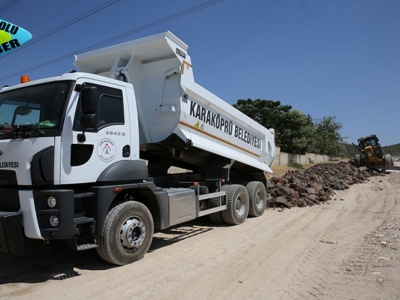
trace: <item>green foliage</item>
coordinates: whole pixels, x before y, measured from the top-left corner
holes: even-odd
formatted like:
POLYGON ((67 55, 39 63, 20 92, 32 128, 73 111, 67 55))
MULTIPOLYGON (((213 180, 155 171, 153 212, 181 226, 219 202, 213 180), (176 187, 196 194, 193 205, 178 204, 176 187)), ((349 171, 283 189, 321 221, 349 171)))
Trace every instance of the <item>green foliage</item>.
POLYGON ((312 144, 310 147, 310 152, 321 154, 325 154, 331 156, 343 156, 345 152, 343 145, 345 139, 340 135, 339 131, 342 127, 341 123, 336 121, 336 117, 329 116, 315 121, 314 126, 315 131, 312 140, 312 144))
POLYGON ((343 143, 343 147, 345 150, 344 149, 344 154, 343 156, 350 159, 353 159, 355 154, 360 153, 356 148, 354 145, 347 143, 343 143))
POLYGON ((339 131, 342 127, 341 123, 336 121, 336 117, 325 117, 313 122, 311 116, 305 115, 301 112, 297 110, 292 110, 292 106, 288 105, 282 105, 280 101, 255 99, 257 100, 246 99, 248 100, 240 99, 233 106, 245 114, 265 127, 275 129, 275 143, 280 146, 282 151, 291 153, 300 154, 307 152, 311 152, 333 156, 343 156, 346 151, 343 145, 344 138, 340 135, 339 131))
POLYGON ((309 116, 306 116, 298 110, 292 110, 292 107, 288 105, 281 105, 280 101, 266 100, 259 99, 255 100, 248 99, 246 100, 240 99, 233 106, 251 118, 267 128, 275 128, 275 134, 276 144, 280 145, 282 151, 293 153, 305 153, 307 150, 313 130, 311 119, 309 116))
MULTIPOLYGON (((400 156, 400 144, 393 144, 395 145, 391 145, 382 147, 383 151, 387 154, 391 154, 391 156, 398 157, 400 156)), ((360 153, 353 145, 348 143, 344 143, 345 151, 345 152, 344 156, 350 159, 354 158, 354 155, 358 153, 360 153)))
POLYGON ((396 144, 392 145, 383 147, 382 148, 384 152, 392 155, 393 156, 398 156, 396 157, 400 156, 400 144, 396 144))
POLYGON ((295 168, 299 170, 304 170, 304 167, 300 164, 296 162, 290 162, 286 165, 289 167, 291 167, 295 168))
POLYGON ((281 146, 282 151, 291 153, 302 154, 307 152, 310 142, 311 137, 313 136, 314 130, 312 124, 307 116, 297 110, 293 110, 286 113, 283 117, 280 124, 277 124, 275 130, 278 142, 281 146))
POLYGON ((255 99, 257 100, 246 99, 248 100, 239 99, 236 104, 233 104, 234 107, 262 125, 267 128, 272 128, 276 129, 276 124, 280 123, 280 121, 276 121, 282 119, 284 115, 292 109, 292 107, 288 105, 281 105, 280 101, 267 100, 255 99))

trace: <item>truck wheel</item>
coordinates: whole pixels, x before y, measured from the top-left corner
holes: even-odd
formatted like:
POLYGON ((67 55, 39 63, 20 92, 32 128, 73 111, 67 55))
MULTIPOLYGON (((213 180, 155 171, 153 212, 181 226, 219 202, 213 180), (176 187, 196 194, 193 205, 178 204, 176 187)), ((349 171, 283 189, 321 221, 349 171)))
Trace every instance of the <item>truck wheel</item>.
POLYGON ((359 154, 355 154, 354 159, 354 164, 356 167, 360 167, 361 165, 361 155, 359 154))
POLYGON ((225 190, 226 194, 227 204, 227 210, 222 211, 222 216, 225 222, 232 225, 238 225, 244 223, 247 217, 249 210, 249 196, 247 191, 245 187, 241 185, 226 185, 221 187, 222 190, 225 190))
POLYGON ((390 170, 392 166, 392 158, 390 154, 385 154, 384 159, 384 167, 385 171, 390 170))
POLYGON ((98 246, 97 250, 99 254, 105 261, 118 265, 125 265, 140 260, 147 252, 151 244, 153 235, 154 227, 152 216, 147 207, 141 203, 134 201, 128 201, 115 206, 107 215, 103 229, 96 237, 98 246))
POLYGON ((211 221, 218 224, 224 224, 225 222, 222 216, 221 212, 215 212, 217 213, 213 213, 209 215, 211 221))
POLYGON ((262 216, 266 208, 267 198, 267 194, 266 189, 263 183, 258 181, 252 181, 254 182, 249 182, 246 186, 247 191, 249 196, 249 215, 255 217, 257 217, 262 216))

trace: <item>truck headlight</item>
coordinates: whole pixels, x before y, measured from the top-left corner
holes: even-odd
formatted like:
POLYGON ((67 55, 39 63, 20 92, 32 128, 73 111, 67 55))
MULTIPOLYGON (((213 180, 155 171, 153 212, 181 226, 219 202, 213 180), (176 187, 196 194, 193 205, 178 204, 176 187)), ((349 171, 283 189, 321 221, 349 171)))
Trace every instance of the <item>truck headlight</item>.
POLYGON ((47 199, 47 203, 50 208, 54 208, 56 206, 57 202, 55 197, 51 196, 47 199))
POLYGON ((59 220, 57 216, 53 215, 50 217, 50 222, 51 226, 56 227, 58 226, 59 222, 59 220))

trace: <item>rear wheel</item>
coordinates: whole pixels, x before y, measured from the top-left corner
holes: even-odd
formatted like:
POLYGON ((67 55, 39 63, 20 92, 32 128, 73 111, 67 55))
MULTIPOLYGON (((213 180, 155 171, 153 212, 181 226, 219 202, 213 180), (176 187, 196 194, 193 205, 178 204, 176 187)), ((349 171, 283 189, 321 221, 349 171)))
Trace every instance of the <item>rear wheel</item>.
POLYGON ((238 225, 244 223, 247 217, 249 210, 249 196, 247 191, 245 187, 241 185, 225 185, 220 189, 225 190, 226 194, 227 204, 227 210, 222 211, 222 216, 225 222, 232 225, 238 225))
POLYGON ((384 159, 384 169, 386 170, 390 170, 392 166, 392 158, 390 154, 385 154, 384 159))
POLYGON ((246 186, 247 192, 248 190, 249 200, 249 215, 255 217, 257 217, 262 216, 266 208, 267 198, 267 194, 266 189, 263 183, 258 181, 252 181, 254 182, 249 182, 246 186))
POLYGON ((141 203, 134 201, 128 201, 115 206, 107 215, 103 229, 96 237, 98 245, 97 251, 104 260, 113 264, 120 265, 125 265, 141 259, 147 252, 151 244, 154 230, 153 220, 150 212, 146 206, 141 203))
POLYGON ((360 167, 361 165, 361 155, 359 154, 355 154, 354 159, 354 164, 356 167, 360 167))
POLYGON ((209 215, 211 221, 218 224, 224 224, 225 222, 222 216, 221 212, 215 212, 217 213, 213 213, 209 215))

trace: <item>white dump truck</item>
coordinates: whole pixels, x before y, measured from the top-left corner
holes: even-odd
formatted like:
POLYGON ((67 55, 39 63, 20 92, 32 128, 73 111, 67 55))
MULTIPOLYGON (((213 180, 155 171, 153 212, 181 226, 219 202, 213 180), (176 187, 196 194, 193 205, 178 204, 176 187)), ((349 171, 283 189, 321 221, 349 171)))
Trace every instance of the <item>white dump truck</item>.
POLYGON ((124 265, 142 258, 150 247, 154 232, 207 215, 214 221, 235 225, 243 223, 248 216, 261 216, 265 210, 267 197, 265 172, 271 172, 270 167, 275 154, 274 133, 272 129, 266 129, 210 92, 194 82, 191 60, 187 52, 188 46, 170 32, 166 32, 75 56, 75 65, 80 72, 72 71, 61 76, 26 82, 0 90, 0 252, 22 255, 44 254, 54 241, 66 241, 71 249, 80 250, 95 248, 103 259, 113 264, 124 265), (174 166, 183 172, 170 174, 169 169, 174 166))

